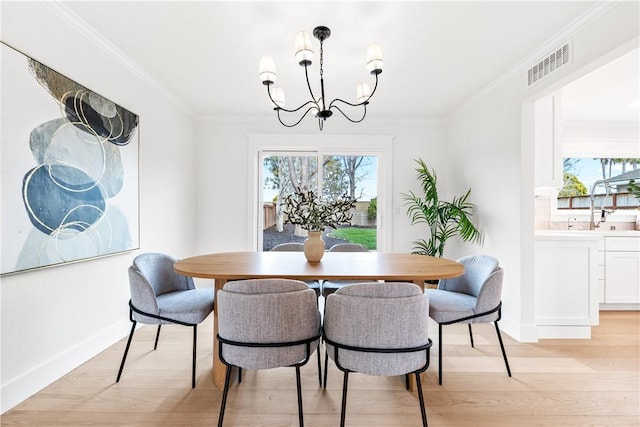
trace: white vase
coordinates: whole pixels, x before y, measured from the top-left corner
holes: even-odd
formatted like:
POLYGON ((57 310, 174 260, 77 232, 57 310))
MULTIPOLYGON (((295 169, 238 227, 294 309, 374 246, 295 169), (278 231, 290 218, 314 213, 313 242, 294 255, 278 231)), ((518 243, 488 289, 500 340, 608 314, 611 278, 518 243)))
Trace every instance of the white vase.
POLYGON ((309 262, 319 262, 324 254, 325 247, 325 243, 322 237, 322 231, 308 231, 308 237, 304 243, 304 252, 305 256, 309 262))

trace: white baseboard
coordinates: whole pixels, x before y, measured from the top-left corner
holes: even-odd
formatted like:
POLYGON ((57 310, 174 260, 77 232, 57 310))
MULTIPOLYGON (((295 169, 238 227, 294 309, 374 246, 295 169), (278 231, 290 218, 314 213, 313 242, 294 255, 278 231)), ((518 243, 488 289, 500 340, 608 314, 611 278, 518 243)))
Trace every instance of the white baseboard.
POLYGON ((591 325, 577 326, 555 325, 537 325, 538 333, 540 339, 591 339, 591 325))
POLYGON ((631 303, 619 304, 612 304, 600 303, 599 308, 603 311, 640 311, 640 304, 631 303))
POLYGON ((26 373, 3 384, 0 394, 0 403, 1 413, 6 412, 26 399, 98 354, 124 337, 128 335, 131 325, 127 318, 101 331, 97 334, 83 341, 37 366, 26 373))
POLYGON ((504 316, 498 323, 500 329, 511 337, 520 342, 538 342, 538 333, 536 325, 528 325, 522 324, 504 316))

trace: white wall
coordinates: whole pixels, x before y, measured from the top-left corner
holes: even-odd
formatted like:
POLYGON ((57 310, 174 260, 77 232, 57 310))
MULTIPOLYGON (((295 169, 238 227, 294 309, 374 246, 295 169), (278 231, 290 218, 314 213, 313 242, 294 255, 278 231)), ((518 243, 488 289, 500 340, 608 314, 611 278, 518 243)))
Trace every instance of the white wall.
MULTIPOLYGON (((249 229, 247 224, 250 219, 247 190, 252 184, 248 182, 248 145, 247 134, 281 134, 287 132, 301 134, 320 135, 316 125, 312 119, 308 125, 291 130, 283 128, 274 117, 250 120, 226 119, 210 121, 201 126, 199 136, 200 149, 198 158, 200 171, 198 197, 198 228, 199 232, 197 249, 199 253, 248 249, 249 229)), ((444 156, 445 148, 443 127, 440 123, 405 121, 386 121, 370 117, 358 125, 348 124, 341 116, 332 116, 326 123, 321 135, 389 135, 393 137, 392 194, 393 212, 391 220, 392 238, 390 251, 411 251, 413 241, 418 238, 419 227, 410 227, 400 194, 409 190, 420 191, 416 176, 414 158, 421 157, 431 166, 444 173, 444 156)))
POLYGON ((545 52, 543 48, 538 57, 522 63, 515 72, 506 76, 492 88, 473 100, 452 117, 447 126, 448 189, 455 194, 472 187, 473 202, 478 206, 476 212, 485 235, 484 245, 481 249, 469 248, 469 252, 483 252, 497 256, 505 270, 505 279, 503 291, 503 320, 501 324, 507 333, 519 340, 530 341, 537 339, 534 323, 533 260, 534 206, 533 175, 532 100, 547 94, 583 74, 602 62, 602 56, 621 55, 637 46, 638 28, 638 2, 617 2, 610 7, 601 5, 599 13, 582 22, 574 24, 572 33, 550 42, 547 51, 571 35, 573 46, 573 62, 545 77, 532 87, 527 87, 527 71, 545 52))
MULTIPOLYGON (((165 251, 179 257, 193 254, 195 234, 195 195, 196 177, 193 162, 196 154, 193 119, 155 91, 151 83, 78 30, 45 2, 1 2, 1 36, 2 40, 79 83, 107 97, 140 116, 140 251, 165 251)), ((127 304, 129 297, 127 269, 137 251, 128 253, 3 277, 0 284, 1 296, 1 353, 2 413, 128 334, 129 327, 127 304)), ((114 382, 118 367, 113 365, 114 382)))

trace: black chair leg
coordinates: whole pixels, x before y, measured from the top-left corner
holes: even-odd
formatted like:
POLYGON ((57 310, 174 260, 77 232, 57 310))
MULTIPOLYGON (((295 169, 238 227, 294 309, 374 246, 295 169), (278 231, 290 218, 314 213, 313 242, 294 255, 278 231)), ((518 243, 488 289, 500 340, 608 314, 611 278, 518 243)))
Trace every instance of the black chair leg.
POLYGON ((231 366, 227 366, 226 369, 225 381, 219 416, 218 427, 222 427, 228 393, 230 382, 231 374, 231 370, 232 370, 231 366))
POLYGON ((238 383, 240 384, 242 381, 242 368, 240 367, 238 367, 238 383))
POLYGON ((154 346, 154 350, 158 349, 157 348, 159 338, 161 327, 163 325, 159 324, 158 325, 155 341, 154 346))
POLYGON ((497 321, 494 322, 494 323, 502 353, 505 364, 508 374, 509 377, 511 377, 511 373, 509 364, 507 358, 506 352, 503 343, 497 321))
POLYGON ((474 342, 473 338, 472 327, 471 323, 469 323, 468 326, 469 333, 471 345, 472 348, 474 348, 474 342))
POLYGON ((301 381, 300 366, 295 366, 296 372, 296 379, 297 391, 298 405, 299 423, 300 427, 304 427, 303 413, 302 390, 301 385, 301 381))
POLYGON ((443 358, 442 351, 442 324, 438 324, 439 328, 439 351, 438 360, 439 380, 439 385, 442 385, 442 356, 443 358))
POLYGON ((344 371, 343 386, 342 402, 341 411, 340 427, 344 427, 345 422, 346 410, 347 395, 348 381, 348 371, 344 371))
POLYGON ((318 345, 316 350, 317 354, 317 364, 318 372, 319 386, 322 387, 322 376, 321 361, 320 348, 320 344, 318 341, 318 345))
POLYGON ((323 388, 326 389, 327 382, 328 366, 328 354, 325 350, 325 354, 324 373, 324 383, 323 388))
POLYGON ((196 359, 197 337, 197 325, 193 325, 193 344, 192 365, 192 388, 195 388, 196 376, 196 359))
POLYGON ((128 353, 137 322, 133 320, 131 329, 125 349, 117 377, 116 382, 119 382, 124 366, 128 353))
MULTIPOLYGON (((423 425, 423 427, 427 427, 428 426, 425 406, 421 382, 420 374, 417 372, 415 373, 416 379, 416 384, 418 392, 419 402, 420 406, 423 425)), ((408 379, 408 375, 407 373, 407 377, 408 379)))
POLYGON ((410 385, 409 374, 405 374, 405 384, 406 390, 408 390, 410 389, 410 385))

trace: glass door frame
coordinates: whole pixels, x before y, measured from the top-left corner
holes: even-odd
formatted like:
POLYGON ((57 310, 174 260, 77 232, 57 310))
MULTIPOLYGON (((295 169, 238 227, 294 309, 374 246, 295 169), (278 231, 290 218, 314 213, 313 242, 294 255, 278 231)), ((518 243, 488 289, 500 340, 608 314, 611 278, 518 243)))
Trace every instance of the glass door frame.
POLYGON ((320 156, 327 155, 358 156, 372 156, 378 158, 377 185, 377 250, 381 252, 387 252, 391 250, 392 214, 392 137, 383 135, 298 135, 266 134, 248 134, 248 161, 249 167, 247 208, 249 223, 249 227, 247 247, 251 250, 262 250, 262 230, 259 225, 263 222, 262 197, 263 178, 262 173, 262 161, 265 153, 280 152, 284 154, 312 154, 320 156))

